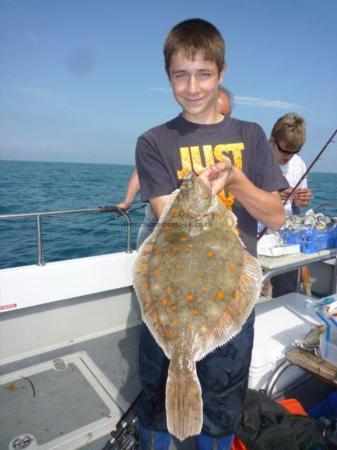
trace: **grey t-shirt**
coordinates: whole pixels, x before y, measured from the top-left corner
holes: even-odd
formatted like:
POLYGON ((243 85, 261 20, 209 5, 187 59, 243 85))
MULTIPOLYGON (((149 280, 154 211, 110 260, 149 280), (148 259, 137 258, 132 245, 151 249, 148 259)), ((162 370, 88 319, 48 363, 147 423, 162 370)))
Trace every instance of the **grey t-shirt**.
MULTIPOLYGON (((193 170, 197 175, 206 168, 229 157, 235 167, 242 169, 248 179, 258 187, 269 192, 276 191, 287 188, 289 184, 283 176, 264 133, 262 129, 258 124, 239 120, 226 116, 220 123, 205 125, 195 124, 187 121, 180 115, 174 119, 146 132, 138 138, 136 150, 136 161, 140 183, 142 201, 148 201, 152 198, 169 194, 179 186, 186 172, 193 170)), ((227 192, 220 195, 233 210, 238 219, 238 225, 241 237, 250 252, 255 255, 256 249, 257 224, 255 219, 247 212, 231 193, 227 192)))

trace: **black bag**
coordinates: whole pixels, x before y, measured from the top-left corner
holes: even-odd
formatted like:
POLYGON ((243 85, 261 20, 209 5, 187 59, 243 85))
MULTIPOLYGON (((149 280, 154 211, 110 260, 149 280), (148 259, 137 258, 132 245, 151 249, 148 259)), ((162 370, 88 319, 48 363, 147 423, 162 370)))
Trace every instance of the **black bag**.
POLYGON ((290 414, 287 410, 264 394, 260 392, 248 389, 244 405, 243 417, 242 422, 237 434, 249 450, 320 450, 327 449, 326 441, 323 436, 323 427, 320 422, 307 416, 296 415, 290 414))

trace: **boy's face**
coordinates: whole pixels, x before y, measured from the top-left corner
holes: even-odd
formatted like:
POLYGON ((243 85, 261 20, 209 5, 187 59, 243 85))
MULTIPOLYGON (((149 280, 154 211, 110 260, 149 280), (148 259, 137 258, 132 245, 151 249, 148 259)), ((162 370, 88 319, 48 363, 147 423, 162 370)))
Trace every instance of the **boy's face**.
POLYGON ((288 163, 292 158, 294 155, 299 153, 301 149, 295 150, 289 150, 286 143, 282 141, 278 142, 273 138, 271 138, 270 143, 271 143, 274 154, 279 164, 284 165, 288 163))
POLYGON ((196 54, 194 60, 188 59, 182 52, 178 52, 172 55, 170 66, 170 79, 174 95, 177 101, 183 109, 183 117, 189 121, 202 124, 213 123, 219 122, 222 118, 217 109, 218 89, 218 84, 222 80, 224 69, 220 75, 217 66, 214 62, 205 60, 203 54, 196 54))

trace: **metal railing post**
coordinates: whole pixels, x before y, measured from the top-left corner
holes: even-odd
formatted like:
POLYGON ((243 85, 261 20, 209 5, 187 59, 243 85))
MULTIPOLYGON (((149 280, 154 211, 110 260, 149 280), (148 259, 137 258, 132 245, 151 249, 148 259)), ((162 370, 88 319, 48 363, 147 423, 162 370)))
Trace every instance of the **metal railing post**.
POLYGON ((45 264, 44 259, 43 247, 42 234, 42 223, 41 216, 39 213, 36 217, 37 231, 37 265, 41 266, 45 264))
POLYGON ((125 211, 121 210, 118 212, 124 217, 127 222, 127 253, 132 253, 131 242, 131 221, 129 216, 125 211))

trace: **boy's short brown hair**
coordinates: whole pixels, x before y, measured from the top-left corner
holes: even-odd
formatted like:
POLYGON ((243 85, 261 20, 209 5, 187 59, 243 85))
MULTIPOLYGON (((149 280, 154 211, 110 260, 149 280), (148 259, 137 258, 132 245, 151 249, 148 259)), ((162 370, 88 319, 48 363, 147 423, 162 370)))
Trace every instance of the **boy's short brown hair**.
POLYGON ((223 37, 217 28, 209 22, 199 18, 189 19, 179 23, 171 29, 166 39, 164 46, 165 69, 170 79, 169 71, 171 59, 174 53, 181 51, 189 58, 194 59, 195 55, 201 52, 206 60, 215 62, 220 73, 223 69, 225 61, 225 45, 223 37))
POLYGON ((271 138, 275 140, 278 143, 282 142, 289 150, 300 150, 303 145, 305 141, 306 136, 305 123, 304 118, 300 116, 295 113, 288 113, 278 119, 274 125, 271 134, 271 138))

